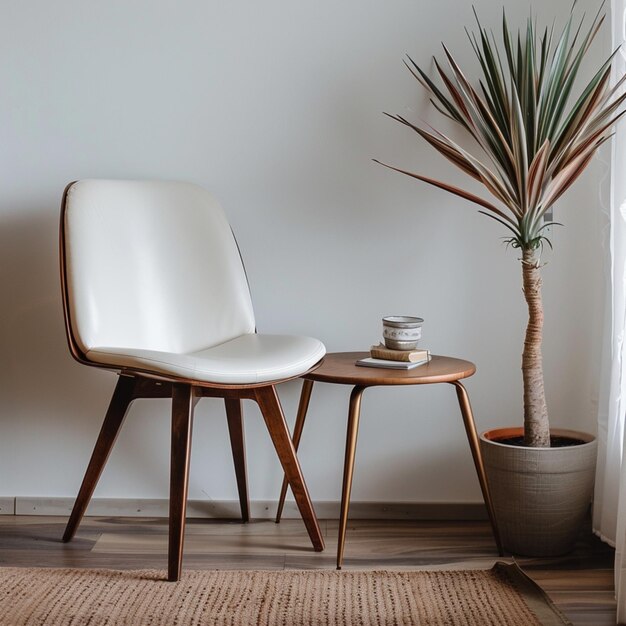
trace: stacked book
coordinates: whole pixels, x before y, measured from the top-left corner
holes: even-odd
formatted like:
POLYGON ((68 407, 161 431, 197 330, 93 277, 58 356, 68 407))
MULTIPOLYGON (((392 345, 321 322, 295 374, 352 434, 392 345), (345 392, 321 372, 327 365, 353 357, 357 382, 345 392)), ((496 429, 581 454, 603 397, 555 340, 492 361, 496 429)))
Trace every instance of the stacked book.
POLYGON ((429 362, 431 358, 430 351, 422 349, 406 350, 396 350, 387 348, 382 344, 370 347, 370 357, 358 360, 355 365, 370 367, 377 367, 406 370, 414 368, 429 362))

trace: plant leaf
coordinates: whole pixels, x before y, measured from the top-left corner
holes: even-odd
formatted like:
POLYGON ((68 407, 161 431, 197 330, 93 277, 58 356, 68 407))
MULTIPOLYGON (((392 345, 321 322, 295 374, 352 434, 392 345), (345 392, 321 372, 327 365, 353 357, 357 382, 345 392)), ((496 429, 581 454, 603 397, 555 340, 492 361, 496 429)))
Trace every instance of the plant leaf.
POLYGON ((384 163, 373 158, 373 161, 388 168, 411 177, 422 181, 439 188, 484 207, 493 213, 499 216, 504 220, 515 226, 515 222, 507 215, 495 206, 487 201, 471 193, 449 184, 395 167, 384 163))
POLYGON ((484 28, 474 10, 477 27, 475 34, 465 29, 481 73, 476 81, 470 81, 450 50, 443 44, 444 65, 434 58, 434 78, 429 77, 410 56, 405 63, 412 74, 429 93, 434 107, 444 118, 459 124, 470 138, 471 147, 428 125, 414 123, 399 115, 388 116, 410 128, 465 174, 481 183, 494 198, 493 203, 460 188, 423 175, 386 165, 390 168, 475 203, 484 209, 480 211, 504 225, 515 236, 510 240, 517 248, 532 249, 551 244, 545 237, 541 222, 546 211, 580 176, 599 147, 610 138, 612 126, 620 121, 624 114, 626 76, 619 76, 615 84, 610 87, 610 78, 616 51, 600 64, 577 93, 578 79, 591 45, 604 23, 603 2, 589 24, 584 17, 574 23, 575 3, 561 31, 555 31, 554 25, 539 32, 531 14, 522 30, 511 31, 504 10, 502 16, 500 45, 492 32, 484 28))

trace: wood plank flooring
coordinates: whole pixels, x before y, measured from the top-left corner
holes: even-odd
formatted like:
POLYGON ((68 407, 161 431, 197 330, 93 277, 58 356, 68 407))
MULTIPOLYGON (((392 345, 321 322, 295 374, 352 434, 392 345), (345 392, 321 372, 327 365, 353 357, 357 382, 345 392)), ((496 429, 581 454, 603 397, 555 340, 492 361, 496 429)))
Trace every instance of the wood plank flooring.
MULTIPOLYGON (((130 569, 166 567, 167 523, 165 519, 88 517, 84 519, 74 540, 67 545, 60 542, 66 521, 65 517, 20 516, 0 515, 0 566, 20 566, 130 569)), ((355 520, 348 524, 344 569, 465 569, 490 568, 498 558, 487 521, 421 521, 355 520)), ((187 522, 184 568, 193 569, 333 569, 335 564, 337 520, 320 520, 327 547, 323 553, 314 553, 301 520, 285 520, 278 525, 266 520, 242 524, 236 520, 191 520, 187 522)), ((615 622, 615 605, 613 583, 613 550, 601 542, 587 529, 570 555, 556 558, 517 558, 518 563, 548 594, 576 626, 613 626, 615 622)))

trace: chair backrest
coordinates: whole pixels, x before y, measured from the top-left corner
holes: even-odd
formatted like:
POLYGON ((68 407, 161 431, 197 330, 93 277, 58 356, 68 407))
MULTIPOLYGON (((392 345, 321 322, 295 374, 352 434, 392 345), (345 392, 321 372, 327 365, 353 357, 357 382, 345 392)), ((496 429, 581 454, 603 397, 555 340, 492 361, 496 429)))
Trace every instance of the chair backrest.
POLYGON ((215 199, 203 188, 188 183, 151 181, 85 180, 71 184, 66 191, 61 221, 62 270, 64 274, 65 306, 70 343, 83 354, 96 347, 119 347, 185 353, 216 345, 241 335, 255 332, 255 321, 246 275, 236 242, 224 213, 215 199))

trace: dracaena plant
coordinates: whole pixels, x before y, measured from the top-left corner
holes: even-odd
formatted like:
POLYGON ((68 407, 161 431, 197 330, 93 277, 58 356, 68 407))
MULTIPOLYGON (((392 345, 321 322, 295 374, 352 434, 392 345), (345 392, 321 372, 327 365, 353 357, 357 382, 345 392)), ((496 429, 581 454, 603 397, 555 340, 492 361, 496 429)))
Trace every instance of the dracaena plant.
POLYGON ((548 414, 545 397, 541 350, 543 319, 540 254, 545 244, 552 245, 546 236, 545 214, 582 173, 599 147, 611 137, 613 126, 623 114, 620 106, 626 97, 622 90, 623 76, 611 87, 610 76, 614 52, 581 88, 576 84, 582 62, 604 20, 602 6, 589 26, 584 27, 584 18, 574 24, 573 6, 569 18, 559 34, 548 28, 539 33, 531 17, 523 31, 512 33, 503 12, 501 43, 497 43, 493 32, 484 29, 477 17, 478 33, 467 33, 480 68, 480 80, 472 84, 444 44, 443 49, 445 64, 434 58, 435 79, 431 79, 423 69, 409 57, 405 65, 430 96, 430 102, 440 114, 463 129, 470 139, 471 147, 463 147, 443 133, 429 126, 415 124, 399 115, 387 115, 411 129, 467 175, 480 182, 494 198, 488 200, 447 183, 391 166, 385 166, 461 197, 482 207, 479 212, 494 219, 508 230, 507 242, 521 252, 523 290, 529 314, 522 359, 524 398, 524 445, 539 447, 550 445, 548 414))

